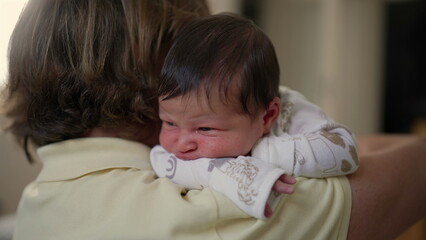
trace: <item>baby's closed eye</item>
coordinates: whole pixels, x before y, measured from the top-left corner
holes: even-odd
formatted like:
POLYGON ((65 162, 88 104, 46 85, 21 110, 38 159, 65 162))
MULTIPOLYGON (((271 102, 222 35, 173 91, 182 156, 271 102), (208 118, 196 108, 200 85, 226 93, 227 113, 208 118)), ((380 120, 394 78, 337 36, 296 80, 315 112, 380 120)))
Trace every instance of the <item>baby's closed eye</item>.
POLYGON ((208 127, 200 127, 199 126, 198 131, 210 131, 214 130, 214 128, 208 127))

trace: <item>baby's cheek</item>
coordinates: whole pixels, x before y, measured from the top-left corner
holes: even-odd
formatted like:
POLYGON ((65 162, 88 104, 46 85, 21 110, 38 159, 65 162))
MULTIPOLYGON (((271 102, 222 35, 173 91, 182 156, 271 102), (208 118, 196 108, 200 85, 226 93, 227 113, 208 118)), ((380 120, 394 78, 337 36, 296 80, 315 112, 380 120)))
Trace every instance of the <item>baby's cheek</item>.
POLYGON ((165 135, 164 134, 163 130, 160 131, 159 140, 160 144, 164 147, 164 146, 166 143, 165 135))
POLYGON ((217 139, 219 140, 208 142, 210 143, 205 145, 208 146, 208 150, 211 156, 214 157, 234 157, 236 156, 245 154, 245 152, 243 153, 244 150, 240 148, 239 143, 238 143, 234 141, 229 141, 229 139, 225 139, 221 138, 223 139, 217 139))
POLYGON ((162 131, 160 134, 160 138, 159 139, 161 146, 167 150, 167 151, 172 152, 171 146, 173 145, 172 138, 173 137, 169 134, 166 134, 166 133, 162 131))
POLYGON ((244 136, 246 137, 237 138, 233 139, 233 145, 237 152, 236 151, 236 155, 248 155, 253 147, 258 138, 257 138, 253 136, 244 136))
POLYGON ((228 150, 227 149, 226 144, 223 143, 225 142, 218 139, 213 139, 207 140, 206 138, 201 144, 201 146, 204 146, 203 152, 210 157, 222 157, 226 155, 228 150))

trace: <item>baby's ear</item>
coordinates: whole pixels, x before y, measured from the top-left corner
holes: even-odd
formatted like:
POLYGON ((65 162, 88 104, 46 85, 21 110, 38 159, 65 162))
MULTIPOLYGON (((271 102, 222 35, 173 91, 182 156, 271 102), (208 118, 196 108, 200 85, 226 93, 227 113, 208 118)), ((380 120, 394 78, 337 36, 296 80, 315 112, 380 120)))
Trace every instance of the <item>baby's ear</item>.
POLYGON ((270 131, 273 125, 276 121, 278 117, 280 112, 281 104, 280 98, 276 97, 269 102, 269 103, 268 107, 265 112, 263 118, 263 122, 264 134, 268 134, 270 131))

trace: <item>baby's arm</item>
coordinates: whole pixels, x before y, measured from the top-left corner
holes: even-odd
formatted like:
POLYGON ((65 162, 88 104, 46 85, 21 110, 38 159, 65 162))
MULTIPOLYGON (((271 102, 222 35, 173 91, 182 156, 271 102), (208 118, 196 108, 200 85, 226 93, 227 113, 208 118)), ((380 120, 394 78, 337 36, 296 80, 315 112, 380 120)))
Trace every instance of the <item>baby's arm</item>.
POLYGON ((282 118, 286 121, 277 123, 273 132, 266 137, 262 138, 254 148, 252 152, 252 156, 262 160, 270 162, 282 168, 294 176, 315 177, 321 178, 321 177, 345 175, 352 173, 357 169, 359 164, 358 160, 355 136, 345 127, 336 123, 324 114, 320 108, 309 102, 300 93, 287 89, 282 93, 284 108, 290 104, 292 109, 286 113, 290 115, 282 118))
POLYGON ((154 170, 159 177, 166 177, 170 179, 174 182, 187 188, 196 189, 200 189, 208 186, 230 198, 233 202, 249 215, 263 219, 272 215, 273 201, 277 196, 271 192, 291 194, 294 189, 288 185, 296 183, 294 179, 285 175, 285 171, 269 163, 255 159, 251 157, 240 156, 237 158, 222 158, 216 159, 204 158, 188 161, 180 160, 160 146, 155 146, 151 152, 151 163, 154 170), (272 206, 266 204, 271 202, 272 206))
POLYGON ((179 159, 172 154, 168 152, 161 146, 157 145, 151 150, 150 157, 151 164, 153 169, 158 177, 164 177, 168 178, 175 183, 180 185, 188 189, 201 189, 208 186, 211 173, 213 167, 211 158, 202 158, 190 161, 186 161, 179 159))

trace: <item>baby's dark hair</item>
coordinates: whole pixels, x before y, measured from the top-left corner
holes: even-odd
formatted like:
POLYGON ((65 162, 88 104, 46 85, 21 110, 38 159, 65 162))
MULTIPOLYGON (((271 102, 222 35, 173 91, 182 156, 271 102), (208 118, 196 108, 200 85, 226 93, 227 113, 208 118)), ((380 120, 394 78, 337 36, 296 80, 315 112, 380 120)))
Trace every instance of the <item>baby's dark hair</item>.
POLYGON ((220 94, 221 99, 226 103, 230 100, 232 87, 237 86, 240 90, 240 97, 236 100, 240 102, 242 112, 254 116, 259 108, 266 109, 270 101, 275 97, 279 96, 279 67, 274 48, 271 42, 265 33, 250 20, 231 13, 223 13, 212 15, 198 19, 187 25, 180 33, 169 51, 162 69, 159 90, 160 100, 170 99, 203 89, 208 98, 212 92, 220 94))

